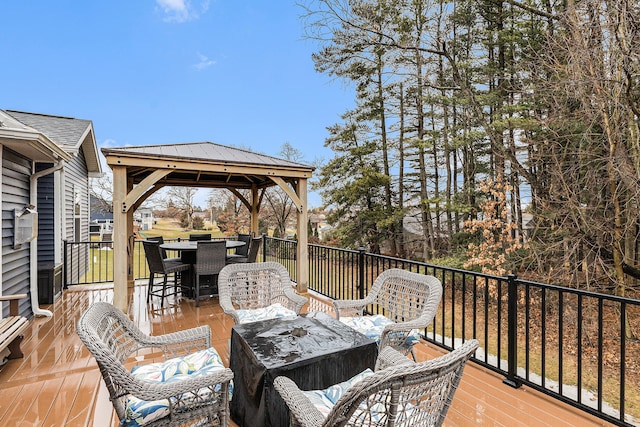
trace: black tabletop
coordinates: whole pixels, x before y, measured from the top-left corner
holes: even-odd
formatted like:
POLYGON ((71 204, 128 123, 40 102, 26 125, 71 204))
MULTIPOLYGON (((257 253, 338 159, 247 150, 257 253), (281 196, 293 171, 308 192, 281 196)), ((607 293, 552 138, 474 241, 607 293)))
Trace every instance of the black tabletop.
POLYGON ((294 365, 298 363, 304 363, 310 359, 371 343, 369 338, 329 316, 322 313, 315 313, 309 316, 287 319, 275 319, 262 322, 254 322, 246 324, 235 325, 236 332, 243 337, 246 344, 252 351, 255 356, 266 369, 270 369, 284 365, 294 365))

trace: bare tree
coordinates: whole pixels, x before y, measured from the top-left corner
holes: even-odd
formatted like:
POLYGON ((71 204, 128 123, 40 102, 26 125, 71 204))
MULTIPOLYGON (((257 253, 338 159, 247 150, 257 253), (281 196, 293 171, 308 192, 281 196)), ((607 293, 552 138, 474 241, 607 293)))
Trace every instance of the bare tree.
POLYGON ((113 186, 110 174, 104 174, 98 178, 92 178, 90 181, 90 192, 92 199, 90 208, 92 213, 104 213, 106 212, 111 213, 113 210, 113 196, 113 186))
MULTIPOLYGON (((291 217, 296 211, 295 205, 283 189, 279 187, 272 187, 266 190, 264 197, 265 203, 261 217, 271 226, 277 228, 281 236, 284 236, 288 222, 291 217)), ((294 147, 288 142, 284 142, 278 155, 285 159, 294 162, 301 162, 304 156, 302 152, 294 147)))
MULTIPOLYGON (((217 194, 224 198, 216 200, 223 206, 217 205, 217 218, 218 226, 222 232, 228 235, 239 233, 241 230, 249 227, 250 214, 246 207, 239 198, 228 192, 217 194)), ((248 196, 248 191, 244 190, 239 190, 241 194, 246 197, 248 196)))
POLYGON ((540 179, 533 184, 538 243, 534 254, 543 270, 560 272, 587 286, 605 286, 601 290, 612 287, 618 295, 625 295, 628 286, 626 276, 640 277, 640 272, 635 266, 638 255, 638 217, 640 213, 640 165, 637 160, 640 149, 638 134, 638 115, 634 108, 634 97, 628 95, 639 92, 638 80, 629 80, 625 68, 638 67, 638 56, 629 55, 630 42, 639 38, 638 16, 630 13, 628 1, 620 0, 606 2, 587 0, 579 3, 570 3, 566 11, 558 15, 562 31, 549 35, 546 52, 536 57, 543 68, 537 73, 542 78, 536 82, 539 100, 546 105, 545 115, 539 117, 544 133, 530 133, 534 166, 540 179), (561 265, 548 266, 555 259, 562 260, 561 265))
POLYGON ((193 227, 194 199, 198 188, 188 187, 170 187, 167 192, 165 199, 168 205, 173 205, 181 211, 184 218, 184 224, 187 229, 192 229, 193 227))

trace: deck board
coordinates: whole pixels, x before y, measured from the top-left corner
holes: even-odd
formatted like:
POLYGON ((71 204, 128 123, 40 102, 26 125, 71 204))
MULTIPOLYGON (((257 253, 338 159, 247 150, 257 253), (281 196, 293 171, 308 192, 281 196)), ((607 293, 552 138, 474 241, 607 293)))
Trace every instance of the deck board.
MULTIPOLYGON (((52 305, 42 307, 53 311, 53 318, 37 318, 30 320, 22 346, 25 355, 24 359, 15 359, 0 367, 0 425, 73 426, 109 427, 119 425, 96 364, 75 333, 75 325, 82 312, 94 301, 112 301, 113 295, 111 285, 96 286, 76 286, 68 290, 52 305)), ((454 427, 478 426, 605 426, 609 424, 599 419, 525 387, 513 389, 503 384, 501 376, 472 363, 468 363, 444 425, 454 427)), ((130 315, 144 332, 159 335, 206 324, 210 325, 212 332, 212 344, 219 352, 224 362, 228 367, 229 357, 228 343, 233 320, 223 313, 215 299, 203 300, 197 309, 192 300, 174 301, 170 298, 162 309, 156 301, 147 305, 144 284, 132 288, 130 315)), ((417 360, 426 360, 442 354, 442 350, 421 342, 416 348, 417 360)), ((331 306, 321 299, 312 298, 308 310, 331 312, 331 306)))

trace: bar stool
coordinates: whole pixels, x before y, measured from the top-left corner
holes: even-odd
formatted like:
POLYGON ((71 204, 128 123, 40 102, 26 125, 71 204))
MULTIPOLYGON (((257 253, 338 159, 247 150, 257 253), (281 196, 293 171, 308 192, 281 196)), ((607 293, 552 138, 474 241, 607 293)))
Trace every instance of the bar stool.
POLYGON ((161 307, 163 307, 165 297, 172 295, 176 295, 182 287, 182 283, 178 284, 180 278, 179 273, 190 269, 191 265, 178 260, 174 260, 163 258, 159 241, 152 241, 146 240, 142 242, 148 264, 150 273, 147 296, 147 302, 150 302, 151 295, 161 297, 161 307), (155 274, 159 274, 163 275, 162 290, 157 290, 152 289, 156 286, 154 279, 155 274), (173 283, 174 289, 172 293, 167 293, 168 281, 168 276, 173 273, 173 283))

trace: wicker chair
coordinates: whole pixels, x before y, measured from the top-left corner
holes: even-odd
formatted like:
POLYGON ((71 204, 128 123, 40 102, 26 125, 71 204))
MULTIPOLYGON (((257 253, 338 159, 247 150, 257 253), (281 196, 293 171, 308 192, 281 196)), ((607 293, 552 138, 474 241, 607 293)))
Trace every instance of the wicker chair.
MULTIPOLYGON (((176 257, 174 258, 168 258, 167 253, 165 249, 161 248, 161 252, 162 256, 165 261, 181 261, 181 258, 176 257)), ((163 236, 153 236, 151 237, 147 237, 147 239, 146 240, 159 242, 160 245, 164 244, 164 240, 163 236)))
MULTIPOLYGON (((224 312, 232 317, 235 323, 244 323, 255 320, 263 320, 269 317, 252 317, 252 313, 264 313, 264 310, 278 306, 296 315, 300 313, 303 306, 308 302, 307 298, 297 294, 294 290, 288 272, 284 266, 276 262, 266 262, 262 263, 248 263, 228 264, 220 271, 218 280, 219 302, 224 312)), ((268 311, 265 316, 278 317, 283 313, 278 309, 268 311)))
POLYGON ((177 259, 172 259, 164 258, 158 241, 154 241, 144 240, 143 245, 150 272, 149 277, 147 296, 147 302, 150 302, 151 296, 159 296, 161 299, 161 307, 163 307, 165 297, 171 295, 176 295, 183 285, 178 283, 180 279, 179 273, 189 270, 192 266, 177 259), (156 286, 155 281, 155 274, 159 274, 163 275, 162 289, 157 291, 153 289, 156 286), (173 291, 168 293, 167 288, 169 287, 168 278, 169 274, 173 274, 173 291))
POLYGON ((262 237, 256 237, 251 239, 247 256, 242 256, 238 255, 234 256, 227 256, 227 262, 232 263, 252 263, 256 262, 257 257, 262 241, 262 237))
MULTIPOLYGON (((159 336, 149 336, 141 332, 129 318, 111 304, 104 302, 95 302, 80 318, 77 325, 77 334, 96 360, 122 426, 142 421, 151 421, 146 426, 184 425, 189 422, 210 425, 229 426, 229 386, 234 373, 223 366, 216 351, 210 346, 211 332, 208 325, 159 336), (168 381, 153 379, 142 379, 124 365, 131 356, 144 349, 160 349, 165 359, 164 365, 192 356, 209 355, 214 357, 202 362, 198 371, 189 374, 175 375, 168 381), (148 411, 163 405, 162 411, 144 415, 134 414, 134 403, 148 411)), ((140 365, 142 370, 164 364, 140 365)))
POLYGON ((443 422, 461 378, 466 361, 472 356, 479 344, 475 339, 466 342, 459 348, 443 356, 417 364, 390 347, 383 348, 377 360, 375 373, 362 377, 356 382, 343 384, 331 388, 332 396, 337 399, 334 404, 330 399, 319 400, 316 396, 324 391, 301 391, 291 379, 281 376, 274 379, 274 386, 287 405, 290 411, 290 425, 309 427, 324 426, 328 427, 353 426, 383 426, 387 427, 410 426, 440 426, 443 422), (338 397, 334 396, 337 390, 343 393, 338 397), (320 405, 322 412, 318 406, 317 402, 326 403, 320 405))
POLYGON ((371 338, 378 340, 381 349, 386 346, 390 346, 405 354, 411 353, 414 359, 413 346, 415 342, 413 331, 421 331, 429 325, 434 317, 442 295, 442 287, 440 281, 435 277, 397 269, 389 269, 380 274, 373 284, 368 294, 364 299, 350 300, 334 300, 333 303, 338 319, 348 324, 371 338), (365 322, 359 322, 364 314, 364 310, 377 308, 388 321, 377 337, 369 332, 366 328, 365 322))
POLYGON ((251 243, 252 238, 251 234, 243 234, 239 233, 237 237, 237 240, 245 243, 246 244, 237 248, 236 249, 235 254, 239 256, 245 257, 248 255, 249 247, 251 243))
POLYGON ((213 276, 211 283, 212 288, 217 279, 217 276, 226 263, 226 243, 223 239, 219 241, 200 241, 197 243, 196 258, 196 263, 194 264, 195 284, 195 295, 196 307, 199 307, 200 293, 200 277, 204 275, 213 276))

